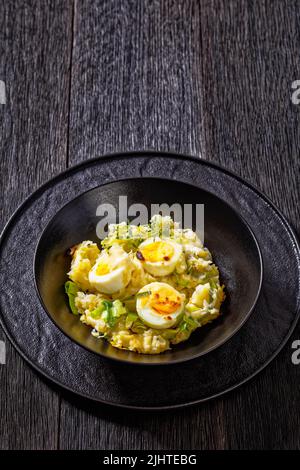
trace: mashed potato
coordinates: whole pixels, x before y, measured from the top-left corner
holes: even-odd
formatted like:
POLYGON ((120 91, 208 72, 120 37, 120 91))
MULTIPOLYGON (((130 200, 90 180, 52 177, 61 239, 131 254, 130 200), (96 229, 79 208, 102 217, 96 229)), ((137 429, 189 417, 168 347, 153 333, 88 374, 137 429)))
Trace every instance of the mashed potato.
POLYGON ((146 354, 158 354, 171 348, 171 346, 187 340, 193 331, 218 317, 224 297, 224 287, 220 284, 218 268, 213 264, 210 252, 204 247, 196 234, 190 229, 179 229, 169 217, 154 216, 147 226, 132 226, 124 223, 110 226, 108 236, 101 243, 101 249, 92 241, 84 241, 71 249, 72 263, 68 275, 70 280, 65 286, 72 312, 79 315, 81 321, 92 328, 92 335, 108 340, 114 347, 146 354), (167 239, 162 235, 166 226, 170 229, 167 239), (153 223, 157 229, 153 238, 153 223))

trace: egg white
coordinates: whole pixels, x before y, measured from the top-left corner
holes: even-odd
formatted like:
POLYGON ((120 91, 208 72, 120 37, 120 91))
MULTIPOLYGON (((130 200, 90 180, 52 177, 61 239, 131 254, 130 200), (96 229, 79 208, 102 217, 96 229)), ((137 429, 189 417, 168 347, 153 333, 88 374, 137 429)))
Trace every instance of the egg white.
POLYGON ((89 281, 92 286, 101 293, 108 294, 112 294, 126 287, 130 282, 133 269, 133 265, 130 258, 129 254, 124 251, 120 246, 112 246, 108 252, 104 251, 98 257, 95 264, 89 274, 89 281), (101 267, 103 272, 103 267, 107 268, 107 272, 101 273, 101 267))
POLYGON ((141 320, 149 327, 157 329, 164 329, 173 327, 179 320, 183 311, 184 307, 185 296, 168 284, 159 282, 153 282, 143 287, 137 295, 136 309, 141 320), (167 291, 169 297, 179 299, 179 307, 174 312, 162 314, 157 312, 153 307, 153 295, 162 293, 163 291, 164 295, 167 291))

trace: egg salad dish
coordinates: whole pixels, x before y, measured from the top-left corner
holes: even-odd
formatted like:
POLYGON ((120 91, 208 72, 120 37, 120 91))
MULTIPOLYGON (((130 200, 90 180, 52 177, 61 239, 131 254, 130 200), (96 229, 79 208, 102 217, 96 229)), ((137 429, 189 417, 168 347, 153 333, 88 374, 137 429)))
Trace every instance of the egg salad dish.
POLYGON ((224 288, 220 283, 218 268, 213 263, 211 254, 203 245, 195 232, 190 229, 180 229, 171 217, 153 216, 148 225, 129 225, 125 223, 110 225, 108 235, 99 246, 91 241, 84 241, 70 249, 71 267, 65 287, 72 313, 80 316, 81 321, 92 328, 92 334, 97 337, 106 339, 114 347, 146 354, 157 354, 172 348, 171 346, 187 340, 193 331, 220 316, 220 307, 225 297, 224 288))

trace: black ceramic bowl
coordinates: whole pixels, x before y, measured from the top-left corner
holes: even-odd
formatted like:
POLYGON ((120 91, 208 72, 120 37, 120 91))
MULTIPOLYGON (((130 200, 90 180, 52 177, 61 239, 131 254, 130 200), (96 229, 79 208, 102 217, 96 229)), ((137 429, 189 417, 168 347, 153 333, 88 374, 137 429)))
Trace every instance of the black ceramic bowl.
POLYGON ((35 253, 35 279, 38 292, 45 310, 56 325, 72 340, 91 351, 105 357, 135 364, 168 364, 186 361, 205 354, 221 345, 240 329, 251 313, 259 296, 262 280, 262 260, 259 247, 251 229, 232 207, 214 195, 195 186, 177 181, 157 178, 124 179, 102 185, 82 194, 63 207, 53 218, 42 233, 35 253), (221 280, 225 285, 227 298, 222 308, 222 315, 212 323, 196 330, 188 340, 159 355, 143 355, 114 348, 104 340, 94 338, 91 334, 91 328, 81 323, 78 317, 71 314, 63 287, 70 267, 70 257, 66 254, 68 248, 84 240, 100 241, 96 235, 96 226, 99 221, 96 211, 99 204, 108 203, 113 205, 118 213, 119 195, 128 195, 128 205, 135 203, 143 203, 150 209, 150 204, 172 203, 189 204, 204 204, 205 224, 205 245, 209 248, 220 271, 221 280))

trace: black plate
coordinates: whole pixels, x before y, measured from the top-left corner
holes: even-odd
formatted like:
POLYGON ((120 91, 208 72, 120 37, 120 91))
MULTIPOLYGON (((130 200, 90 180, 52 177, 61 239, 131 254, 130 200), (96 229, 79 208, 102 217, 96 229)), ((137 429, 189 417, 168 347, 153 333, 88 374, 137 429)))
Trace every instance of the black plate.
MULTIPOLYGON (((118 181, 102 185, 81 195, 70 202, 55 215, 43 232, 37 248, 35 260, 35 272, 37 287, 43 304, 50 317, 59 328, 72 339, 89 350, 109 358, 136 364, 168 364, 182 362, 208 353, 228 340, 244 323, 254 308, 260 291, 262 279, 262 262, 259 248, 252 231, 233 208, 214 195, 195 186, 177 181, 155 178, 139 178, 118 181), (127 204, 145 204, 150 215, 152 204, 168 204, 170 208, 174 204, 180 204, 183 212, 185 204, 204 204, 205 220, 205 244, 210 250, 219 269, 226 288, 227 299, 222 310, 224 314, 212 323, 196 331, 189 340, 160 355, 144 355, 116 349, 103 339, 97 339, 91 335, 91 329, 79 321, 78 317, 71 314, 63 287, 67 278, 66 274, 70 268, 70 257, 66 256, 68 248, 84 240, 91 240, 100 243, 96 233, 96 226, 100 219, 95 213, 99 204, 110 204, 114 207, 119 221, 119 195, 127 196, 127 204)), ((193 227, 195 231, 195 216, 193 227)))
POLYGON ((0 298, 1 323, 8 337, 20 353, 34 368, 57 384, 81 396, 103 403, 132 408, 152 409, 175 408, 205 401, 233 389, 251 378, 266 366, 277 354, 289 338, 299 317, 300 292, 300 250, 296 237, 284 217, 264 195, 237 176, 211 163, 198 159, 171 154, 161 154, 153 152, 138 152, 106 157, 86 162, 61 174, 42 187, 25 201, 8 223, 1 237, 0 252, 0 283, 2 287, 0 298), (226 343, 206 355, 182 364, 174 364, 167 367, 153 366, 136 366, 112 361, 94 354, 77 345, 58 329, 49 318, 40 303, 35 286, 33 268, 34 254, 41 233, 60 208, 85 191, 122 178, 154 177, 159 176, 193 184, 213 193, 234 207, 250 226, 258 240, 264 263, 264 279, 259 299, 253 312, 243 327, 226 343))

